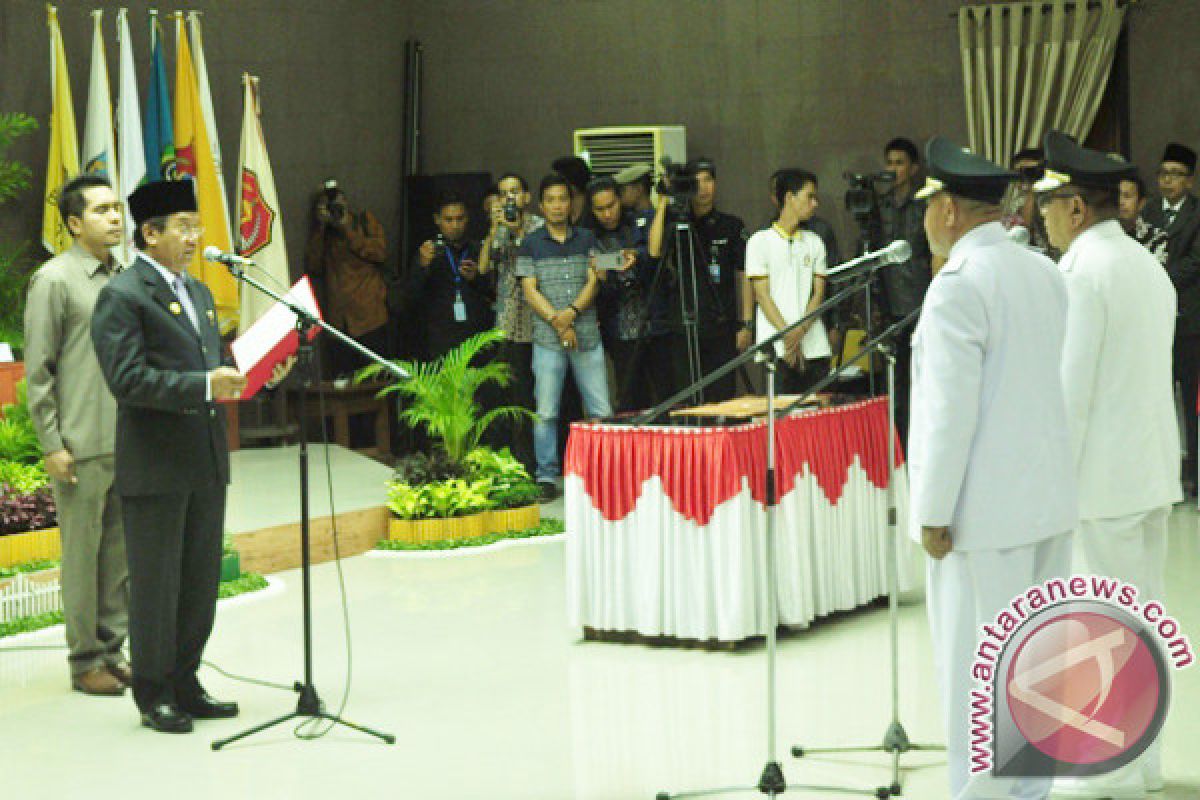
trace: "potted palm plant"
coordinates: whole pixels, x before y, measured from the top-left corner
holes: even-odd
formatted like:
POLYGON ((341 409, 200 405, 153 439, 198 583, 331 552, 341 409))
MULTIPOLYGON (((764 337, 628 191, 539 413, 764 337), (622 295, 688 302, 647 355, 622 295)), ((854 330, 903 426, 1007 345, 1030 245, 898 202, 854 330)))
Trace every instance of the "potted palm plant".
MULTIPOLYGON (((458 347, 433 362, 397 362, 412 378, 383 388, 379 395, 399 394, 404 402, 398 416, 411 427, 424 430, 436 444, 432 453, 415 453, 400 460, 388 488, 388 505, 392 515, 389 538, 425 542, 477 537, 494 531, 533 527, 539 522, 536 483, 507 450, 495 451, 480 444, 491 425, 502 419, 532 419, 532 412, 517 406, 502 406, 484 411, 476 395, 487 385, 507 386, 511 376, 508 365, 501 362, 481 362, 480 354, 504 339, 503 331, 493 330, 471 336, 458 347)), ((356 375, 357 383, 382 376, 381 367, 369 366, 356 375)))

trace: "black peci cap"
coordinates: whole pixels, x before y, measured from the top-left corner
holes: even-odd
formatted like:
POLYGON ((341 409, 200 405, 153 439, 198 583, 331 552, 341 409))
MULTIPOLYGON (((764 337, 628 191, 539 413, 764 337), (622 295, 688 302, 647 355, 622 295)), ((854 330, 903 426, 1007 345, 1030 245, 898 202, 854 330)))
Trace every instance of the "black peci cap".
POLYGON ((1057 131, 1051 131, 1044 137, 1044 147, 1046 155, 1046 168, 1043 178, 1033 185, 1036 192, 1052 191, 1066 185, 1073 185, 1081 188, 1100 189, 1117 189, 1121 180, 1132 180, 1137 174, 1136 166, 1126 162, 1118 161, 1107 154, 1080 146, 1067 134, 1057 131))
POLYGON ((1182 164, 1187 167, 1190 172, 1194 172, 1197 164, 1197 153, 1192 149, 1180 143, 1169 143, 1166 147, 1162 159, 1163 162, 1174 162, 1182 164))
POLYGON ((918 199, 925 199, 941 191, 986 203, 999 204, 1010 182, 1018 178, 1016 174, 978 155, 946 138, 938 136, 930 140, 926 147, 926 162, 928 175, 924 187, 915 194, 918 199))
POLYGON ((129 197, 129 207, 136 226, 140 226, 146 220, 180 212, 196 212, 198 208, 193 181, 188 179, 173 181, 158 181, 147 183, 137 188, 129 197))

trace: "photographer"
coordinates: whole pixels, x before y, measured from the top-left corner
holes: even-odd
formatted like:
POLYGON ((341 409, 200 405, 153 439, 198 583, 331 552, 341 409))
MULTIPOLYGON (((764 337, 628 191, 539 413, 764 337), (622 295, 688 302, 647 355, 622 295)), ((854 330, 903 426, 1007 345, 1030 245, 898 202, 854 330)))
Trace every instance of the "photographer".
MULTIPOLYGON (((648 238, 648 252, 653 259, 662 257, 673 240, 666 233, 668 215, 674 220, 685 215, 690 222, 698 300, 697 316, 699 352, 702 372, 707 374, 737 356, 736 340, 740 322, 738 290, 743 281, 745 242, 745 229, 741 218, 718 211, 715 203, 717 186, 715 164, 708 158, 699 158, 670 173, 660 188, 658 205, 648 238)), ((710 402, 731 399, 737 390, 732 371, 705 389, 705 400, 710 402)), ((673 319, 678 320, 680 278, 677 270, 690 268, 688 263, 679 264, 676 257, 672 287, 660 287, 659 296, 665 296, 664 289, 673 288, 668 299, 673 319)), ((674 338, 675 364, 683 370, 687 367, 685 332, 681 330, 674 338)), ((677 374, 672 388, 677 390, 689 384, 689 374, 677 374)))
POLYGON ((440 357, 473 335, 491 328, 493 322, 491 286, 487 278, 481 277, 479 244, 466 238, 469 216, 465 199, 452 191, 438 198, 434 219, 438 232, 436 239, 425 241, 418 249, 415 264, 408 271, 406 293, 420 311, 426 334, 426 356, 430 360, 440 357))
MULTIPOLYGON (((529 210, 530 196, 527 183, 522 176, 509 171, 498 180, 496 198, 489 211, 490 228, 481 248, 480 270, 492 274, 496 291, 496 326, 505 332, 506 338, 498 350, 497 357, 509 365, 512 377, 508 387, 501 390, 504 394, 504 403, 534 410, 532 359, 532 312, 525 298, 521 282, 516 273, 516 261, 519 248, 526 237, 544 225, 544 219, 529 210)), ((533 474, 535 466, 531 433, 522 421, 502 419, 497 422, 500 439, 508 444, 514 456, 533 474)))
POLYGON ((663 397, 660 376, 670 369, 668 350, 665 341, 651 341, 644 333, 648 308, 645 294, 646 278, 651 277, 644 228, 639 227, 633 214, 625 211, 619 198, 617 184, 612 178, 597 178, 588 185, 587 194, 593 217, 593 229, 601 258, 595 258, 600 285, 597 307, 605 349, 611 355, 615 380, 615 406, 618 411, 627 411, 649 407, 663 397), (604 254, 620 254, 620 264, 604 267, 600 262, 604 254))
MULTIPOLYGON (((876 250, 898 240, 907 240, 913 253, 908 261, 890 265, 878 273, 882 285, 883 321, 886 326, 897 322, 922 305, 931 280, 931 255, 924 227, 925 203, 914 196, 919 186, 920 167, 918 149, 909 139, 895 137, 885 145, 884 154, 887 169, 894 177, 891 188, 879 196, 879 238, 872 244, 876 250)), ((912 326, 895 338, 895 396, 896 420, 901 439, 905 441, 908 430, 912 326)))
MULTIPOLYGON (((314 202, 313 228, 306 249, 306 270, 309 275, 323 280, 323 310, 327 321, 370 349, 379 352, 387 347, 387 286, 384 273, 386 243, 382 226, 370 211, 353 209, 335 179, 329 179, 314 202)), ((334 344, 329 347, 326 378, 349 373, 367 364, 358 354, 343 346, 334 344)))

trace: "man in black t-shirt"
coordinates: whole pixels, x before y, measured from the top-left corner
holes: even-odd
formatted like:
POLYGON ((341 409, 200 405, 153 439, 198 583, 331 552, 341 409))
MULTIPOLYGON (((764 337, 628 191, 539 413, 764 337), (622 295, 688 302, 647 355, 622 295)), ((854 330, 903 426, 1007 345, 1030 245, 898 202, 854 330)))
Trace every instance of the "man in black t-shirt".
MULTIPOLYGON (((715 203, 717 185, 715 164, 709 159, 701 158, 690 161, 685 171, 696 176, 697 191, 690 203, 691 250, 694 254, 697 308, 697 327, 701 372, 707 374, 737 356, 736 339, 740 323, 738 292, 744 278, 745 226, 740 218, 718 210, 715 203)), ((684 299, 691 305, 691 278, 679 272, 688 269, 686 255, 682 265, 674 251, 678 249, 674 214, 670 212, 668 199, 660 193, 657 211, 648 236, 648 249, 651 257, 659 258, 667 253, 673 279, 665 289, 669 289, 669 307, 665 311, 673 321, 675 362, 679 369, 674 379, 676 391, 689 383, 687 349, 680 317, 680 288, 684 288, 684 299)), ((730 373, 704 390, 704 401, 711 402, 733 398, 736 388, 734 374, 730 373)))

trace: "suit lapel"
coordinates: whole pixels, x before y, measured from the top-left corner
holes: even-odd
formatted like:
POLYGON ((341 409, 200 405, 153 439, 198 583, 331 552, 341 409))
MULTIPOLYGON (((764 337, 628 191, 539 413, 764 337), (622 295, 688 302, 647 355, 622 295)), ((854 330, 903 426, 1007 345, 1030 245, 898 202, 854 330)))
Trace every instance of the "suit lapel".
POLYGON ((186 332, 199 341, 199 333, 192 324, 173 289, 166 282, 154 267, 143 259, 139 259, 135 264, 148 290, 153 298, 186 332))

